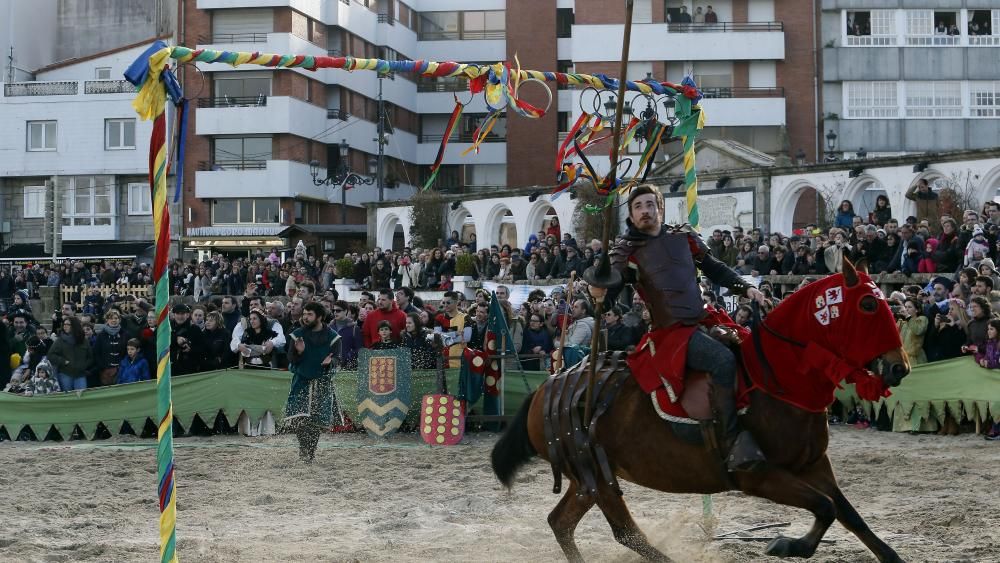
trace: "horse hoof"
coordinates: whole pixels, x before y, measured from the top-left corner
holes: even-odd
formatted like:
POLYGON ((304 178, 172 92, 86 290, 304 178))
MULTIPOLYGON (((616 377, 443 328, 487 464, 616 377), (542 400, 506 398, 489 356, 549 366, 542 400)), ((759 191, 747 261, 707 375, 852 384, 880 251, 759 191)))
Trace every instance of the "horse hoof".
POLYGON ((765 551, 766 555, 783 558, 794 556, 794 542, 793 538, 779 537, 771 541, 768 545, 765 551))

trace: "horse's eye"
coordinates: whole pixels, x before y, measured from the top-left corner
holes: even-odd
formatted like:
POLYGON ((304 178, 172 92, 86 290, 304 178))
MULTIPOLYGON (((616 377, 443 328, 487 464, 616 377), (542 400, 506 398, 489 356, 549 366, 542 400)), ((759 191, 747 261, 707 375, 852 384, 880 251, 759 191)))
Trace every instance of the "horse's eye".
POLYGON ((871 295, 864 295, 859 302, 859 307, 863 312, 868 313, 874 313, 877 311, 878 305, 877 299, 871 295))

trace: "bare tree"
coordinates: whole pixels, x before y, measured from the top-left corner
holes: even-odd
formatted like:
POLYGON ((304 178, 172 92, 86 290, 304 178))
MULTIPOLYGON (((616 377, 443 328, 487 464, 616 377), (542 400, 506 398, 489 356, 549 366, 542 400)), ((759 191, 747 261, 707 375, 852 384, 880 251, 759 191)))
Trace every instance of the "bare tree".
POLYGON ((954 172, 948 177, 943 177, 934 181, 934 187, 938 189, 939 199, 939 211, 942 216, 947 215, 957 219, 960 224, 962 215, 965 210, 974 210, 979 211, 981 204, 977 195, 972 170, 967 170, 963 172, 954 172))
POLYGON ((817 226, 825 232, 835 225, 836 214, 846 188, 846 181, 840 180, 830 184, 824 184, 814 187, 817 194, 817 226))

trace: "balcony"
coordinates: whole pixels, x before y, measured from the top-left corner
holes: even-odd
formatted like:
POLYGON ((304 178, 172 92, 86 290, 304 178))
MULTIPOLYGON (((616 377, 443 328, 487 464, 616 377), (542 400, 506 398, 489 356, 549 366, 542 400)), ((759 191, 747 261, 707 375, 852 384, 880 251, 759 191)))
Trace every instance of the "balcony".
MULTIPOLYGON (((746 90, 760 90, 754 94, 770 91, 772 95, 757 97, 744 97, 735 95, 726 97, 706 97, 701 103, 707 115, 708 125, 713 126, 780 126, 786 124, 786 104, 780 88, 768 89, 742 89, 746 90)), ((741 90, 733 88, 724 90, 741 90)))
POLYGON ((668 32, 673 33, 707 33, 730 32, 783 32, 783 22, 722 22, 720 23, 672 23, 667 25, 668 32))
MULTIPOLYGON (((785 56, 785 38, 781 22, 742 23, 740 24, 635 24, 632 29, 630 59, 635 60, 677 60, 700 61, 725 60, 783 60, 785 56), (679 26, 685 31, 672 31, 671 27, 679 26), (731 34, 742 28, 737 37, 731 34)), ((607 45, 620 44, 623 34, 623 26, 611 24, 595 25, 574 25, 571 42, 571 59, 577 62, 605 62, 610 61, 607 45), (593 37, 600 37, 601 41, 595 41, 593 37)))
MULTIPOLYGON (((484 142, 481 146, 478 154, 472 152, 462 157, 462 153, 471 146, 471 135, 462 140, 453 138, 446 149, 443 164, 467 165, 480 164, 507 164, 507 148, 506 139, 502 138, 493 142, 484 142)), ((417 143, 416 158, 415 163, 422 166, 433 164, 439 148, 441 135, 424 135, 423 139, 428 142, 417 143), (438 141, 432 141, 435 137, 438 141)))
POLYGON ((76 81, 54 81, 52 82, 30 82, 8 83, 4 84, 4 97, 31 96, 77 95, 79 88, 79 83, 76 81))
POLYGON ((377 13, 377 23, 383 24, 394 25, 395 21, 392 15, 387 13, 377 13))
MULTIPOLYGON (((472 132, 463 132, 457 135, 453 133, 449 142, 466 143, 471 143, 475 140, 472 132)), ((445 138, 443 134, 423 134, 418 136, 418 143, 439 143, 445 138)), ((507 138, 491 133, 483 140, 483 143, 505 143, 507 138)))
POLYGON ((221 160, 199 161, 198 170, 203 171, 249 170, 261 170, 266 169, 267 160, 241 159, 219 159, 221 160))
POLYGON ((327 109, 327 119, 333 119, 342 121, 346 121, 350 118, 350 114, 344 110, 338 109, 327 109))
POLYGON ((263 107, 267 105, 267 96, 262 94, 257 96, 239 97, 224 96, 220 97, 208 97, 198 98, 198 108, 222 108, 245 107, 263 107))
POLYGON ((198 41, 200 43, 222 44, 241 43, 262 43, 267 42, 269 33, 253 32, 251 33, 231 33, 227 34, 219 33, 208 36, 199 36, 198 41))
POLYGON ((195 180, 196 197, 208 199, 242 197, 246 198, 261 197, 296 197, 300 196, 326 199, 325 188, 315 186, 312 181, 308 164, 289 160, 244 160, 242 161, 217 161, 213 164, 207 162, 199 166, 207 169, 197 171, 195 180), (222 166, 222 169, 213 169, 214 166, 222 166))
POLYGON ((84 82, 84 94, 118 94, 133 93, 137 92, 136 87, 126 80, 94 80, 84 82))
POLYGON ((198 103, 196 126, 196 135, 245 135, 268 134, 292 134, 311 139, 322 132, 327 126, 327 109, 288 96, 260 96, 199 98, 198 103))
POLYGON ((700 89, 705 99, 753 98, 784 98, 784 87, 709 87, 700 89))
POLYGON ((452 92, 469 92, 469 81, 465 79, 458 79, 440 80, 421 77, 417 82, 417 93, 452 92))

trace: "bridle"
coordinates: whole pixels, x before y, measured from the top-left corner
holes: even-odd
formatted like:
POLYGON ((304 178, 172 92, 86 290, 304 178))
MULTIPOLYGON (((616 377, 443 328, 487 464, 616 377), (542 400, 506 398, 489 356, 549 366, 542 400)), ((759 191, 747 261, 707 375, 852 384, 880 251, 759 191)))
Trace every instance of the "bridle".
POLYGON ((777 395, 784 394, 785 391, 778 381, 771 365, 764 352, 761 340, 761 331, 757 328, 762 328, 775 337, 782 341, 799 348, 806 348, 806 344, 795 340, 779 333, 767 325, 761 316, 760 311, 760 304, 756 301, 751 301, 751 337, 753 342, 754 348, 764 372, 764 380, 765 386, 769 388, 775 386, 777 395))

